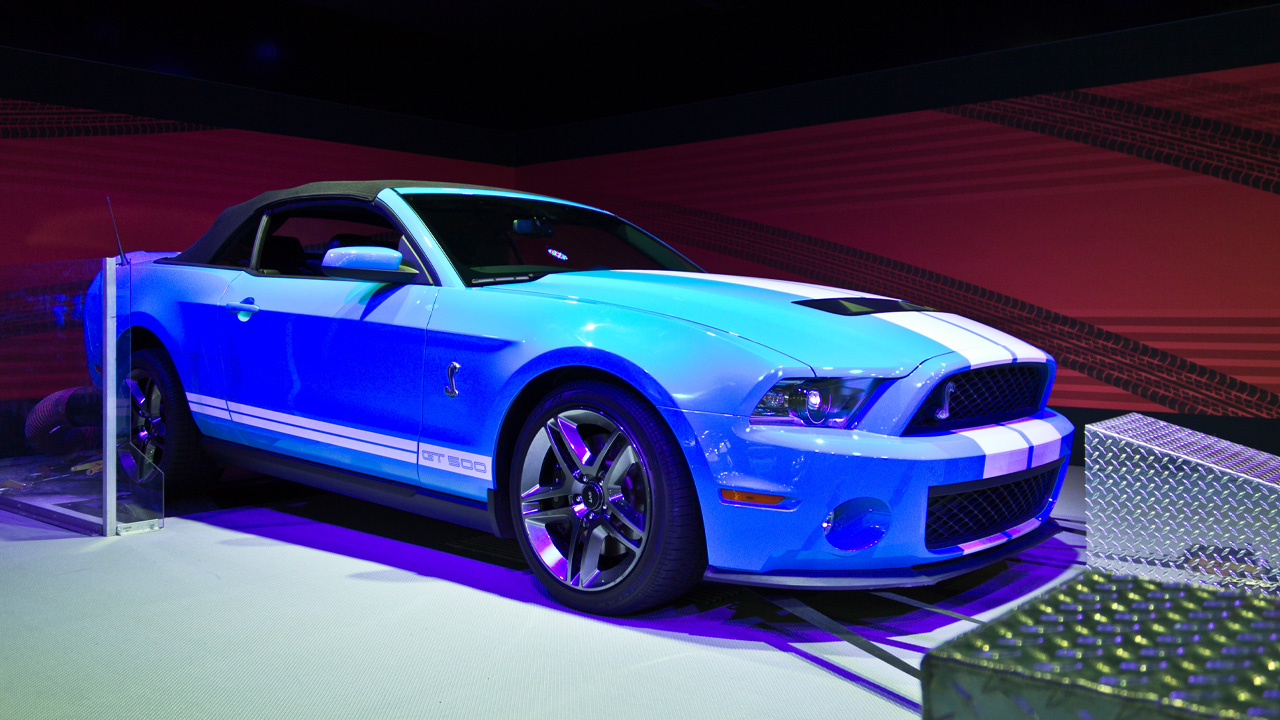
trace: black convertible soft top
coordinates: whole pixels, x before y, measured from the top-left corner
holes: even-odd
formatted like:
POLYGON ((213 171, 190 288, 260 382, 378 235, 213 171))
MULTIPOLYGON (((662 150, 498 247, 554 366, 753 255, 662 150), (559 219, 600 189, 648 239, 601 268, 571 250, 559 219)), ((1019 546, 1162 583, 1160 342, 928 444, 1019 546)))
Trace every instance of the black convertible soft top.
POLYGON ((369 181, 337 181, 315 182, 288 189, 265 192, 250 200, 230 207, 222 211, 208 230, 188 248, 172 259, 177 261, 204 264, 208 263, 233 232, 263 208, 284 202, 326 198, 342 198, 371 202, 383 189, 391 188, 434 187, 485 190, 511 191, 501 188, 453 183, 389 180, 373 180, 369 181))

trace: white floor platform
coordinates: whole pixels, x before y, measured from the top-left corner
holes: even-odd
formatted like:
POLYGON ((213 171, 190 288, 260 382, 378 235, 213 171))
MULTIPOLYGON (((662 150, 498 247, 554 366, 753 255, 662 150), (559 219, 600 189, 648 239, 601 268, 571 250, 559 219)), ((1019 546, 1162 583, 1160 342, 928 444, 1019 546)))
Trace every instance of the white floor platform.
MULTIPOLYGON (((163 531, 120 538, 87 538, 0 510, 0 718, 495 717, 757 718, 808 717, 909 718, 919 716, 920 684, 910 675, 736 587, 702 584, 674 607, 633 619, 601 619, 569 612, 545 598, 511 544, 478 533, 323 493, 277 486, 256 496, 252 487, 227 500, 169 518, 163 531)), ((1065 533, 1014 559, 933 588, 901 590, 898 594, 985 620, 1081 570, 1084 538, 1065 533)), ((974 625, 866 592, 799 593, 795 597, 917 667, 923 652, 974 625)), ((1082 471, 1073 467, 1057 514, 1083 519, 1082 471)))

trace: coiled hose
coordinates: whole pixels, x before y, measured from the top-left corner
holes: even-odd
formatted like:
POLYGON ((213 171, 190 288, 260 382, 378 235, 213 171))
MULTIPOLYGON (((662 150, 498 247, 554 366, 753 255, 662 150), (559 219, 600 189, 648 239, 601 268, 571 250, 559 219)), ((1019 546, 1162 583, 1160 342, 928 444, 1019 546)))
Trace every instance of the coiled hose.
POLYGON ((39 402, 28 415, 25 424, 25 437, 30 447, 39 453, 50 455, 62 455, 101 445, 102 435, 102 392, 94 387, 67 388, 51 394, 39 402))

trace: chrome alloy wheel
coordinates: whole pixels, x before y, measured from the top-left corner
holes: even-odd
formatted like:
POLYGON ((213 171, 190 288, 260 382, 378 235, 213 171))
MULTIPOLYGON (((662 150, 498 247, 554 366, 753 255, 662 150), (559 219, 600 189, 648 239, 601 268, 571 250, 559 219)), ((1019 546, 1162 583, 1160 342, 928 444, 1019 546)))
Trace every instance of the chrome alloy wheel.
POLYGON ((123 383, 129 394, 131 424, 130 429, 130 441, 136 453, 142 457, 138 458, 158 467, 163 460, 167 443, 164 400, 158 381, 150 373, 135 367, 123 383))
POLYGON ((633 440, 616 422, 591 409, 567 409, 550 418, 531 440, 520 475, 520 507, 524 531, 539 560, 556 579, 573 589, 598 592, 618 584, 637 564, 646 545, 651 494, 651 477, 633 440))

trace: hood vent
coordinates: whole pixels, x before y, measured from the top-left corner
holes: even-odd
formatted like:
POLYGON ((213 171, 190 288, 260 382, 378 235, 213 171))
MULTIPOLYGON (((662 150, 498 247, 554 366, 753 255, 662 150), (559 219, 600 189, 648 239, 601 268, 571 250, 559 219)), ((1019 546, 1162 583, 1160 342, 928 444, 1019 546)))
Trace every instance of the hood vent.
POLYGON ((932 308, 905 301, 883 298, 859 297, 837 298, 814 299, 795 301, 794 304, 801 305, 837 315, 852 316, 892 312, 917 311, 933 311, 932 308))

